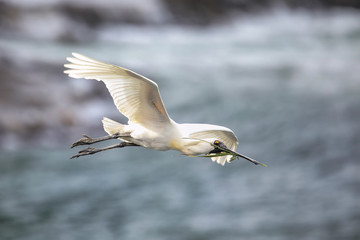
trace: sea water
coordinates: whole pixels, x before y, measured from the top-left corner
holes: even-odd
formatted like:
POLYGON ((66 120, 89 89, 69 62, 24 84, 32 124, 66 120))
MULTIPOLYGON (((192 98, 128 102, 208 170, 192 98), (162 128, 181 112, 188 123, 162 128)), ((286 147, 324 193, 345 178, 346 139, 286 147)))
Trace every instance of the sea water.
MULTIPOLYGON (((51 239, 200 239, 221 240, 242 239, 255 240, 322 239, 331 240, 360 238, 360 174, 360 16, 351 12, 337 12, 329 14, 317 14, 280 12, 273 14, 241 18, 226 24, 207 28, 108 26, 99 31, 97 40, 91 43, 71 44, 33 41, 0 39, 1 46, 22 59, 30 59, 36 55, 37 60, 62 65, 65 57, 74 51, 133 69, 156 81, 170 116, 178 122, 202 122, 223 125, 233 129, 239 140, 238 151, 268 165, 268 167, 256 166, 242 159, 222 167, 207 159, 185 157, 174 151, 159 152, 138 148, 120 149, 72 160, 68 158, 77 152, 68 148, 72 141, 67 139, 50 148, 41 146, 0 152, 0 239, 46 240, 51 239)), ((87 114, 89 121, 101 128, 101 117, 108 114, 117 115, 116 110, 108 97, 107 108, 101 108, 104 104, 94 105, 87 114)))

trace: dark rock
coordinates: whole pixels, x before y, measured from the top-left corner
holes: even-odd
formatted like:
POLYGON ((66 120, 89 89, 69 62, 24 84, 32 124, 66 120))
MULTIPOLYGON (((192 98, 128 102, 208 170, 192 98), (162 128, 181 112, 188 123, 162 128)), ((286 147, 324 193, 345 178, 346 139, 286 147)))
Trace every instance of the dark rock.
POLYGON ((75 21, 84 23, 85 24, 92 28, 94 28, 102 24, 106 20, 103 12, 95 8, 88 7, 84 6, 78 6, 67 4, 63 4, 58 7, 59 11, 69 18, 75 21))
POLYGON ((161 0, 166 7, 172 17, 172 23, 190 25, 208 25, 225 20, 235 14, 238 15, 244 13, 250 13, 268 10, 279 6, 287 7, 291 9, 302 8, 310 10, 324 10, 336 7, 347 7, 360 8, 360 1, 356 0, 276 0, 243 0, 239 1, 231 0, 200 0, 196 1, 188 0, 184 0, 180 1, 176 0, 161 0))

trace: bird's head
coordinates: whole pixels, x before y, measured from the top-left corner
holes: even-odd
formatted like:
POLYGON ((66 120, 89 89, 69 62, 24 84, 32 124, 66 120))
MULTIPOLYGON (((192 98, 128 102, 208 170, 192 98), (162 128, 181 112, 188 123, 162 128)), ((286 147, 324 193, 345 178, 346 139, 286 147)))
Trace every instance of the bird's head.
POLYGON ((238 157, 244 158, 245 159, 257 165, 259 164, 263 166, 268 166, 255 160, 246 156, 233 151, 234 150, 229 149, 224 143, 218 140, 213 141, 214 149, 209 152, 208 154, 209 154, 228 153, 229 155, 233 155, 233 158, 231 159, 235 159, 238 157))
POLYGON ((213 153, 217 153, 224 152, 224 150, 226 150, 232 152, 232 150, 231 150, 222 142, 218 140, 216 140, 213 142, 213 146, 214 145, 217 147, 213 147, 215 148, 209 152, 209 154, 213 153))

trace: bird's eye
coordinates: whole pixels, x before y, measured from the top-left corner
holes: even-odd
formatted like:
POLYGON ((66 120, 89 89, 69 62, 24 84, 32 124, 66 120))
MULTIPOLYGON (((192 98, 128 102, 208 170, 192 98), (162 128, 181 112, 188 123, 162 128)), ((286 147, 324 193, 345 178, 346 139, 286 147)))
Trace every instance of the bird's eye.
POLYGON ((214 143, 216 145, 218 145, 220 142, 217 140, 215 140, 214 143))

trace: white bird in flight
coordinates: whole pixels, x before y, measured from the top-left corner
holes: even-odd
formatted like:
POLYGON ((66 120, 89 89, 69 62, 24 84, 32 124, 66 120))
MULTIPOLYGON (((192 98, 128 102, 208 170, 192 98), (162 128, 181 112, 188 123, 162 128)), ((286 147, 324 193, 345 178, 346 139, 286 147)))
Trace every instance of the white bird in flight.
POLYGON ((128 125, 122 124, 108 118, 104 117, 102 121, 104 129, 109 135, 104 137, 96 138, 92 138, 86 135, 72 145, 72 147, 90 144, 111 139, 118 139, 123 141, 117 144, 103 148, 87 148, 72 157, 73 158, 91 154, 110 149, 128 146, 140 146, 156 150, 177 150, 188 156, 196 156, 209 157, 215 162, 222 165, 239 157, 246 159, 252 163, 264 165, 244 155, 235 152, 238 144, 238 140, 232 131, 226 127, 207 124, 179 124, 170 118, 165 108, 159 92, 157 84, 153 81, 128 69, 98 61, 77 53, 72 53, 73 57, 66 58, 71 63, 63 65, 67 68, 64 72, 73 78, 78 78, 93 79, 104 82, 110 93, 116 106, 121 113, 128 118, 128 125))

